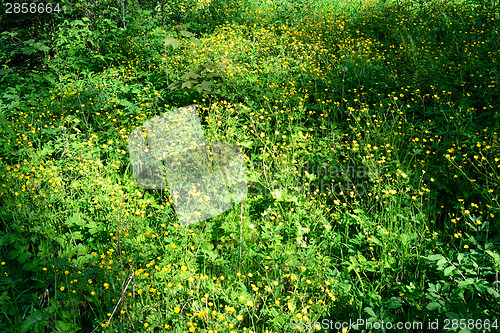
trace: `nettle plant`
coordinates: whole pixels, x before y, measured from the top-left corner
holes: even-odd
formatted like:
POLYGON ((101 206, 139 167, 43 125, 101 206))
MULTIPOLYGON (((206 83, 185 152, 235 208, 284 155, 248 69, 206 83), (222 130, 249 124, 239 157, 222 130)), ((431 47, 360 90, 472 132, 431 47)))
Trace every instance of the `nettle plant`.
MULTIPOLYGON (((200 65, 196 69, 185 72, 179 79, 168 85, 169 90, 182 89, 184 88, 189 89, 195 88, 200 94, 207 94, 212 92, 212 87, 217 83, 223 81, 223 71, 229 64, 229 59, 222 58, 218 61, 210 61, 200 65)), ((197 47, 201 46, 200 41, 195 37, 193 33, 187 30, 185 25, 179 25, 175 27, 178 31, 165 32, 164 49, 164 53, 165 69, 167 77, 169 76, 168 65, 167 46, 171 46, 174 50, 183 49, 187 49, 187 52, 194 50, 197 47)))
POLYGON ((434 283, 429 282, 426 298, 429 302, 426 307, 432 314, 443 314, 450 319, 471 318, 478 318, 494 313, 498 304, 496 300, 500 297, 498 289, 498 272, 500 268, 500 257, 494 249, 498 246, 498 238, 488 241, 487 236, 491 223, 485 222, 478 226, 473 226, 473 230, 476 234, 475 237, 465 232, 468 244, 465 247, 467 251, 444 254, 434 254, 423 258, 430 264, 432 272, 438 276, 434 283), (480 306, 479 303, 484 303, 485 299, 491 300, 491 305, 480 306))

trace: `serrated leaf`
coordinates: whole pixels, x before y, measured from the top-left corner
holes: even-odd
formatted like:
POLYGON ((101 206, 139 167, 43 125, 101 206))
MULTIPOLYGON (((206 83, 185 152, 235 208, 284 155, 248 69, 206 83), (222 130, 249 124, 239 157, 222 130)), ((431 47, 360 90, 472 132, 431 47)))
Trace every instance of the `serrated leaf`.
POLYGON ((209 69, 215 69, 217 68, 215 63, 213 62, 207 62, 207 63, 202 65, 204 68, 209 69))
POLYGON ((181 30, 180 33, 181 34, 185 36, 190 37, 194 36, 193 33, 190 32, 185 30, 181 30))
POLYGON ((173 48, 176 49, 182 44, 176 39, 172 37, 165 39, 165 45, 172 45, 173 48))
POLYGON ((43 313, 39 310, 35 309, 33 314, 29 315, 23 322, 20 328, 20 332, 24 333, 29 331, 33 329, 35 326, 40 327, 39 325, 44 325, 46 320, 44 317, 43 313))
POLYGON ((214 84, 208 81, 203 81, 201 84, 197 85, 197 90, 201 93, 202 91, 206 91, 210 92, 211 90, 211 86, 214 84))
POLYGON ((26 55, 30 55, 34 53, 34 49, 31 47, 23 47, 22 49, 21 47, 21 52, 26 55))
POLYGON ((8 292, 10 291, 4 291, 0 297, 0 306, 2 306, 8 302, 9 302, 11 298, 10 297, 9 295, 8 297, 8 292))
POLYGON ((181 86, 182 85, 182 81, 178 80, 179 81, 176 81, 169 85, 168 88, 172 90, 177 88, 181 86))
POLYGON ((220 77, 222 77, 222 75, 218 73, 209 73, 207 76, 207 78, 220 77))
POLYGON ((24 252, 22 253, 21 253, 17 259, 20 263, 24 264, 27 260, 28 259, 33 256, 32 255, 30 252, 24 252))
POLYGON ((194 80, 192 81, 187 81, 183 83, 182 84, 182 88, 188 87, 186 88, 192 88, 194 84, 198 83, 198 81, 194 80))
POLYGON ((495 253, 490 250, 486 250, 485 253, 486 253, 492 257, 494 261, 494 269, 497 270, 500 268, 500 255, 497 253, 495 253))
POLYGON ((10 259, 14 259, 21 253, 17 250, 11 250, 8 254, 8 258, 10 259))
POLYGON ((71 227, 77 225, 81 226, 85 225, 85 221, 82 218, 79 213, 73 213, 68 219, 67 217, 66 223, 65 221, 66 226, 71 227))
POLYGON ((187 72, 189 73, 185 73, 181 78, 188 79, 196 79, 201 76, 200 75, 196 73, 192 72, 187 72))

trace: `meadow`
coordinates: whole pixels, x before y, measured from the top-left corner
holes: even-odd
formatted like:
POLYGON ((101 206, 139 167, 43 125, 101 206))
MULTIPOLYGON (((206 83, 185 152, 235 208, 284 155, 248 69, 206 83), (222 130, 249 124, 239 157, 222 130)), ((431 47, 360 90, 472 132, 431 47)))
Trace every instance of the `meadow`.
POLYGON ((0 37, 0 253, 0 332, 251 332, 394 332, 396 323, 424 323, 406 328, 408 332, 430 332, 429 323, 438 322, 440 332, 496 332, 500 325, 499 273, 500 267, 500 87, 500 7, 496 1, 256 0, 94 1, 62 0, 60 14, 3 14, 0 37), (198 223, 180 226, 170 191, 137 187, 131 167, 128 140, 131 131, 153 117, 194 103, 208 142, 226 141, 240 146, 246 170, 249 195, 232 210, 198 223), (335 326, 342 322, 364 320, 361 326, 335 326))

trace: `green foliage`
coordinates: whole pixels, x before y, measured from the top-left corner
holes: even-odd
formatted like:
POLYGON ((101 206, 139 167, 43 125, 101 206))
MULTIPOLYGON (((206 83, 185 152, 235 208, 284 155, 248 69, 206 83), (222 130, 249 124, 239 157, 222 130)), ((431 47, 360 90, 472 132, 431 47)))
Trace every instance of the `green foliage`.
POLYGON ((498 49, 499 9, 490 1, 246 1, 238 0, 100 1, 61 1, 61 14, 2 17, 0 40, 0 264, 0 327, 7 332, 153 331, 288 332, 293 322, 308 325, 326 319, 337 321, 362 319, 372 322, 430 322, 437 319, 489 318, 492 323, 499 318, 499 191, 500 169, 498 75, 498 49), (152 117, 195 102, 208 141, 236 143, 242 150, 249 185, 247 198, 230 211, 194 225, 179 227, 171 192, 136 187, 128 150, 128 134, 152 117))

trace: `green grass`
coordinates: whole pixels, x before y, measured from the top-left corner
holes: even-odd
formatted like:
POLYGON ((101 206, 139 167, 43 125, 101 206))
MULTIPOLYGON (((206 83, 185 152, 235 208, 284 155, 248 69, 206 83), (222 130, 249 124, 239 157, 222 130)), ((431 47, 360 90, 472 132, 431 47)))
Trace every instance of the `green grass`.
MULTIPOLYGON (((60 30, 41 40, 58 52, 32 46, 33 56, 25 68, 18 63, 30 54, 12 51, 11 35, 3 35, 0 107, 0 263, 0 327, 6 332, 170 331, 175 332, 285 332, 300 324, 309 332, 315 323, 331 323, 362 319, 373 322, 429 322, 450 320, 450 332, 480 332, 479 323, 495 332, 500 314, 498 289, 500 192, 499 99, 499 9, 492 2, 392 1, 213 1, 205 3, 185 1, 170 2, 164 16, 146 3, 141 9, 127 7, 127 30, 105 19, 114 12, 95 12, 97 19, 60 23, 60 30), (127 143, 129 132, 155 116, 192 103, 196 104, 208 142, 235 142, 243 151, 249 185, 249 196, 238 206, 215 218, 185 227, 179 226, 170 192, 140 188, 135 184, 127 143), (474 319, 461 331, 459 319, 474 319)), ((343 331, 323 326, 322 331, 343 331)))

